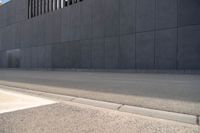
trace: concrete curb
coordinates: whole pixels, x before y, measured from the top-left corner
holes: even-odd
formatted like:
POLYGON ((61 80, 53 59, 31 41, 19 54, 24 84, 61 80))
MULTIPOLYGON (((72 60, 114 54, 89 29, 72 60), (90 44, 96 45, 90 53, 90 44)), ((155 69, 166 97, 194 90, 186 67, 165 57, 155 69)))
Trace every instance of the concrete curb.
POLYGON ((42 92, 42 93, 39 94, 41 97, 55 99, 55 100, 59 100, 64 101, 62 100, 67 101, 72 101, 72 100, 77 98, 75 97, 70 96, 55 94, 42 92))
POLYGON ((76 99, 72 100, 72 102, 76 102, 77 103, 89 105, 97 107, 105 108, 109 109, 116 110, 122 106, 123 105, 119 104, 107 102, 94 100, 82 98, 74 98, 76 99))
POLYGON ((23 93, 34 96, 41 97, 48 99, 54 99, 54 100, 62 102, 63 101, 68 101, 76 103, 88 105, 98 107, 103 108, 120 111, 122 112, 131 113, 144 116, 162 119, 174 121, 191 124, 196 125, 200 125, 199 119, 200 121, 200 116, 191 115, 164 111, 146 108, 138 107, 134 106, 124 105, 116 103, 101 101, 94 100, 90 99, 76 97, 64 95, 50 93, 38 91, 21 89, 21 88, 7 86, 5 85, 0 85, 0 87, 3 87, 12 91, 15 91, 23 93))
POLYGON ((123 106, 119 109, 119 111, 132 113, 146 116, 150 117, 154 117, 157 118, 170 120, 175 121, 186 123, 193 124, 197 124, 197 117, 193 115, 182 114, 178 113, 163 111, 151 109, 144 108, 131 106, 125 105, 123 106))

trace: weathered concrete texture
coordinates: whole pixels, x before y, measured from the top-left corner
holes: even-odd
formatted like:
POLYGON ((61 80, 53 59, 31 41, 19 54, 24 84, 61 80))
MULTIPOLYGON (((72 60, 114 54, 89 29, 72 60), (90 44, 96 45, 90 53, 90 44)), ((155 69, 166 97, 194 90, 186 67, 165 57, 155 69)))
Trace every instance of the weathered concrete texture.
POLYGON ((135 34, 130 34, 132 35, 125 35, 120 37, 119 53, 119 67, 122 69, 135 69, 136 55, 135 37, 135 34))
POLYGON ((168 132, 185 133, 199 133, 200 127, 192 125, 175 122, 157 119, 151 118, 125 113, 104 109, 87 106, 78 104, 66 103, 57 104, 51 105, 30 109, 14 112, 3 114, 0 115, 0 131, 3 133, 30 133, 34 132, 41 133, 53 133, 55 132, 64 133, 68 132, 73 133, 81 132, 94 133, 113 133, 111 132, 120 133, 131 133, 133 132, 138 133, 142 132, 143 133, 164 133, 168 132))
POLYGON ((93 7, 92 9, 93 2, 92 4, 93 0, 88 0, 83 2, 85 2, 85 3, 80 5, 80 22, 81 20, 80 27, 80 38, 81 40, 86 39, 91 39, 92 37, 92 15, 93 11, 92 13, 93 9, 92 11, 93 7))
POLYGON ((136 20, 136 30, 137 32, 141 32, 145 31, 154 30, 155 28, 155 10, 156 12, 155 8, 156 6, 155 1, 157 0, 137 0, 137 4, 136 11, 137 12, 136 17, 137 15, 136 20))
MULTIPOLYGON (((40 68, 76 68, 99 69, 175 69, 187 69, 191 70, 196 69, 200 69, 199 59, 200 57, 198 45, 200 42, 199 34, 200 16, 200 4, 199 0, 112 0, 85 0, 58 10, 28 19, 28 7, 27 0, 13 0, 0 7, 0 53, 4 54, 7 50, 14 49, 20 49, 21 60, 20 68, 40 68), (23 55, 25 50, 34 52, 35 47, 39 46, 44 48, 48 45, 52 52, 48 55, 53 65, 46 65, 24 64, 23 58, 26 56, 27 59, 32 60, 29 56, 23 55), (66 47, 55 55, 59 46, 66 47), (56 64, 57 60, 62 64, 56 64), (58 59, 60 55, 64 58, 58 59)), ((0 64, 6 66, 8 62, 6 58, 0 64)))
POLYGON ((90 40, 84 40, 86 41, 81 41, 80 43, 81 51, 81 55, 80 59, 81 57, 80 61, 81 59, 80 63, 80 67, 83 68, 87 68, 87 69, 91 68, 92 64, 92 43, 91 45, 92 41, 90 40))
POLYGON ((178 19, 177 20, 178 14, 177 15, 178 10, 178 1, 180 0, 157 0, 156 3, 157 3, 156 12, 156 28, 159 29, 169 28, 173 28, 177 27, 178 21, 177 23, 178 19))
POLYGON ((165 30, 157 31, 156 34, 157 38, 156 39, 156 45, 155 49, 156 53, 156 57, 155 59, 156 61, 156 65, 158 69, 176 69, 177 63, 176 65, 177 57, 177 49, 178 45, 177 42, 178 42, 177 37, 177 29, 169 29, 165 30))
POLYGON ((96 40, 92 40, 92 68, 97 69, 102 69, 106 66, 104 65, 105 63, 105 59, 104 61, 105 57, 105 40, 103 39, 94 39, 96 40))
POLYGON ((155 61, 154 57, 155 49, 155 33, 153 32, 145 32, 141 33, 137 33, 136 36, 136 66, 139 69, 154 69, 155 67, 155 61))
POLYGON ((189 0, 191 1, 185 0, 179 0, 179 5, 180 3, 179 7, 180 13, 179 12, 180 17, 179 24, 181 26, 185 26, 197 24, 200 24, 200 19, 199 15, 200 9, 200 1, 198 0, 189 0))
POLYGON ((136 27, 135 28, 136 20, 136 0, 120 0, 120 10, 119 8, 120 12, 120 35, 127 34, 135 33, 136 27))
POLYGON ((198 69, 200 66, 200 57, 199 55, 200 47, 199 43, 200 45, 200 26, 189 26, 187 27, 183 27, 179 29, 179 51, 180 49, 179 56, 179 68, 186 69, 190 69, 188 68, 194 69, 198 69))

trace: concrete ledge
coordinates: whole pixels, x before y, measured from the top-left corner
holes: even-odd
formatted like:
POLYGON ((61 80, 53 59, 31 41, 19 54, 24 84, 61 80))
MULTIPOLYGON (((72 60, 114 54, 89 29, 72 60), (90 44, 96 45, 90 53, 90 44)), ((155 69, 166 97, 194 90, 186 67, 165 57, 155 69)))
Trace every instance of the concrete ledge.
POLYGON ((77 97, 75 97, 69 96, 56 94, 48 93, 43 92, 39 94, 41 97, 50 98, 57 100, 62 100, 63 102, 63 100, 67 101, 71 101, 77 97))
POLYGON ((132 113, 146 116, 157 118, 170 120, 186 123, 193 124, 197 124, 197 117, 192 115, 183 114, 171 112, 162 111, 158 110, 144 108, 131 106, 125 105, 123 106, 119 109, 119 111, 132 113))
POLYGON ((40 91, 38 91, 27 89, 15 87, 10 86, 0 85, 0 87, 6 88, 3 90, 8 90, 6 89, 18 92, 22 92, 22 93, 30 95, 42 97, 48 99, 53 99, 59 101, 64 101, 62 100, 67 101, 71 101, 76 98, 76 97, 64 95, 58 94, 49 93, 40 91))
POLYGON ((116 110, 122 106, 123 105, 119 104, 107 102, 100 101, 87 99, 81 98, 77 98, 71 101, 74 102, 78 103, 85 104, 97 107, 105 108, 109 109, 116 110))

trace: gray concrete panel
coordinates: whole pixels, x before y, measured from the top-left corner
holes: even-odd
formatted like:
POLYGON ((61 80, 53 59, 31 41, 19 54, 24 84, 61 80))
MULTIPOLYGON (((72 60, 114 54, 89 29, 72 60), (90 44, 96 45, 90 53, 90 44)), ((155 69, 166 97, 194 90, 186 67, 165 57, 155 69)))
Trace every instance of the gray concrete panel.
POLYGON ((70 32, 70 39, 71 41, 75 40, 79 40, 80 38, 80 22, 81 24, 80 15, 80 3, 76 3, 78 4, 74 4, 71 8, 70 13, 70 27, 71 25, 70 32))
POLYGON ((2 21, 3 25, 3 26, 7 26, 8 24, 7 18, 8 14, 9 6, 10 5, 6 4, 3 6, 3 15, 4 13, 3 18, 3 23, 2 21))
POLYGON ((90 40, 82 40, 84 41, 80 41, 81 53, 81 58, 80 65, 81 63, 81 68, 90 69, 91 68, 92 58, 92 43, 91 45, 92 41, 90 40))
POLYGON ((3 25, 3 15, 4 17, 3 9, 5 9, 1 7, 0 10, 0 29, 3 25))
POLYGON ((38 64, 39 66, 38 62, 39 50, 38 49, 40 48, 36 47, 32 47, 31 50, 31 68, 35 68, 33 69, 38 68, 38 64))
POLYGON ((28 16, 27 9, 20 9, 19 11, 17 10, 15 14, 15 20, 16 24, 18 22, 24 21, 28 19, 28 16))
POLYGON ((17 27, 17 24, 14 24, 7 26, 10 27, 8 34, 9 37, 10 35, 9 42, 10 43, 8 48, 7 46, 7 49, 12 49, 16 48, 15 45, 15 41, 16 43, 15 39, 16 40, 18 36, 16 36, 17 34, 17 30, 19 30, 19 27, 17 27))
POLYGON ((200 26, 198 25, 199 26, 194 26, 184 27, 179 29, 179 50, 178 48, 179 54, 179 59, 178 57, 179 64, 179 68, 182 69, 200 69, 200 53, 199 55, 200 47, 200 26))
POLYGON ((81 3, 80 4, 81 7, 80 8, 81 11, 79 12, 81 13, 80 16, 81 23, 80 24, 80 39, 91 39, 92 35, 92 4, 93 0, 88 0, 86 1, 85 1, 81 3))
POLYGON ((23 9, 27 11, 28 9, 28 0, 12 0, 12 1, 14 4, 16 12, 17 12, 23 9), (19 1, 20 1, 20 2, 19 3, 19 1))
POLYGON ((15 6, 13 1, 11 1, 7 3, 6 6, 7 6, 6 9, 6 13, 5 11, 6 15, 6 24, 9 25, 14 23, 15 21, 16 14, 15 13, 15 7, 13 6, 15 6))
POLYGON ((6 27, 5 27, 3 31, 2 37, 3 39, 2 40, 3 48, 4 50, 8 49, 12 49, 14 45, 15 40, 14 42, 15 35, 14 32, 15 25, 11 25, 6 27))
POLYGON ((66 42, 62 44, 65 46, 65 58, 64 62, 66 63, 65 67, 68 68, 72 68, 72 58, 70 54, 71 54, 71 47, 72 43, 70 42, 66 42))
POLYGON ((3 37, 2 33, 3 35, 3 28, 0 28, 0 52, 3 48, 2 49, 3 46, 3 42, 2 44, 3 37))
POLYGON ((26 47, 30 47, 31 45, 30 39, 31 41, 32 39, 31 40, 32 34, 32 25, 31 27, 32 23, 31 22, 33 21, 29 20, 28 21, 21 23, 21 36, 22 34, 21 41, 21 46, 22 48, 26 47))
POLYGON ((7 8, 6 10, 7 6, 3 5, 5 6, 1 6, 0 9, 1 18, 0 19, 1 20, 0 23, 0 27, 2 27, 6 25, 6 12, 7 8))
POLYGON ((80 3, 76 4, 72 6, 66 7, 66 9, 63 9, 62 14, 62 20, 61 24, 62 22, 61 31, 61 41, 63 42, 68 41, 79 40, 80 38, 80 23, 81 25, 80 16, 80 3))
POLYGON ((153 30, 155 29, 155 10, 156 4, 155 0, 137 0, 136 15, 137 16, 136 23, 136 31, 139 32, 153 30))
POLYGON ((88 0, 71 5, 61 9, 28 19, 28 0, 13 0, 0 7, 0 52, 8 50, 20 48, 24 49, 21 56, 24 58, 22 62, 22 68, 38 67, 40 68, 47 67, 51 67, 51 55, 54 59, 53 63, 54 68, 80 68, 109 69, 119 68, 124 69, 176 69, 178 64, 178 69, 199 69, 199 51, 198 53, 199 35, 200 13, 200 4, 198 0, 110 0, 88 0), (63 47, 59 50, 55 50, 49 46, 57 44, 58 47, 62 41, 63 47), (176 30, 179 25, 179 31, 176 35, 176 30), (196 25, 196 29, 190 25, 196 25), (177 47, 177 37, 179 44, 177 47), (34 59, 33 55, 38 55, 34 59), (58 66, 56 64, 56 60, 58 60, 58 66), (47 63, 43 63, 46 59, 47 63), (48 45, 49 47, 42 47, 48 45), (135 33, 137 34, 135 39, 135 33))
POLYGON ((102 39, 96 39, 92 40, 92 68, 95 69, 104 69, 105 67, 105 41, 102 37, 102 39))
POLYGON ((103 37, 104 37, 105 33, 104 35, 105 31, 105 19, 108 19, 106 18, 105 17, 105 0, 93 0, 93 4, 92 9, 93 9, 92 20, 93 24, 92 25, 92 33, 94 34, 92 34, 94 38, 103 37))
POLYGON ((65 62, 65 45, 61 44, 60 45, 58 44, 53 46, 52 47, 52 56, 51 54, 52 58, 52 67, 55 68, 65 68, 66 63, 65 62))
POLYGON ((8 67, 7 62, 7 58, 5 50, 4 52, 0 52, 0 66, 1 68, 5 68, 8 67))
POLYGON ((81 53, 81 49, 80 42, 78 41, 71 41, 69 47, 70 45, 70 51, 69 51, 71 59, 71 67, 74 68, 80 68, 81 53))
POLYGON ((154 37, 155 39, 154 34, 156 33, 152 32, 146 32, 142 33, 137 33, 136 36, 136 68, 139 69, 154 69, 154 66, 155 62, 154 64, 155 60, 154 62, 155 55, 154 52, 155 54, 155 44, 154 37))
POLYGON ((159 29, 175 27, 177 27, 178 19, 177 20, 178 12, 178 3, 177 1, 179 0, 158 0, 156 1, 157 6, 155 7, 157 7, 156 12, 156 28, 159 29))
POLYGON ((49 13, 45 15, 45 43, 49 44, 52 43, 56 43, 60 42, 61 34, 61 10, 57 10, 57 11, 52 12, 54 13, 49 13))
POLYGON ((38 47, 38 56, 37 60, 38 64, 37 67, 40 68, 51 68, 51 63, 52 65, 51 60, 51 49, 52 51, 51 46, 47 45, 48 46, 44 46, 38 47))
POLYGON ((30 69, 31 68, 32 60, 31 62, 32 57, 30 56, 32 56, 31 52, 32 52, 31 48, 23 48, 25 49, 21 49, 21 59, 20 64, 21 68, 26 69, 30 69))
POLYGON ((20 66, 20 50, 18 49, 10 49, 12 50, 7 50, 6 53, 7 58, 8 58, 7 62, 8 64, 8 68, 19 68, 20 66))
POLYGON ((25 67, 25 57, 26 59, 25 53, 25 49, 21 49, 20 62, 20 68, 24 69, 25 67))
POLYGON ((3 52, 0 52, 0 68, 3 68, 3 52))
POLYGON ((70 15, 70 11, 71 7, 70 6, 68 7, 63 9, 62 11, 62 15, 60 16, 62 16, 61 23, 61 42, 70 41, 71 39, 70 40, 71 36, 70 32, 71 28, 71 24, 70 15))
POLYGON ((109 38, 105 38, 105 69, 115 69, 119 68, 119 62, 118 64, 119 56, 119 37, 111 37, 109 38))
POLYGON ((120 0, 120 35, 134 33, 135 31, 136 16, 135 12, 136 14, 136 0, 120 0))
POLYGON ((28 0, 20 0, 20 2, 17 0, 12 0, 13 6, 12 10, 14 11, 15 17, 14 23, 15 23, 29 19, 28 18, 28 0))
POLYGON ((135 60, 136 51, 135 46, 136 48, 135 43, 135 34, 130 34, 132 35, 125 35, 120 37, 119 55, 119 65, 121 69, 134 69, 135 67, 136 58, 135 60))
POLYGON ((180 6, 179 13, 180 11, 180 25, 183 26, 196 24, 200 24, 200 1, 198 0, 179 0, 180 6))
POLYGON ((104 1, 105 3, 104 2, 105 10, 105 15, 104 13, 105 19, 105 35, 106 37, 119 35, 119 0, 106 0, 104 1))
POLYGON ((31 39, 32 37, 32 45, 35 46, 41 45, 45 43, 45 16, 38 16, 40 17, 36 17, 32 19, 33 23, 32 24, 32 28, 33 26, 32 31, 33 33, 31 39))
POLYGON ((156 65, 157 69, 176 69, 177 55, 177 46, 178 44, 177 31, 178 33, 177 29, 168 29, 170 30, 165 30, 157 31, 156 34, 156 65))
POLYGON ((22 26, 21 23, 16 23, 15 25, 14 34, 14 38, 15 36, 14 41, 14 48, 20 48, 21 46, 21 39, 24 39, 22 38, 23 36, 21 34, 21 30, 22 26))
POLYGON ((8 29, 7 27, 3 27, 2 30, 2 41, 1 39, 2 46, 2 50, 6 50, 7 46, 6 41, 8 40, 8 36, 6 39, 6 34, 9 34, 7 33, 8 29), (4 35, 4 33, 5 33, 5 34, 4 35))

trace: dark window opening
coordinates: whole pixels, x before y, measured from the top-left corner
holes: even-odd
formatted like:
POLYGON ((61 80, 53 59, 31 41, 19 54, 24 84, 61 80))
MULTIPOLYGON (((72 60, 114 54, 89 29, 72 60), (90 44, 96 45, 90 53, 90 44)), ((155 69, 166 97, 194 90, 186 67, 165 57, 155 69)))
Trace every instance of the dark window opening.
POLYGON ((8 68, 19 68, 20 66, 20 49, 14 49, 12 50, 8 50, 6 51, 7 59, 7 64, 8 68))
POLYGON ((75 4, 79 2, 81 2, 84 0, 28 0, 28 18, 32 18, 43 14, 57 10, 71 5, 75 4))

